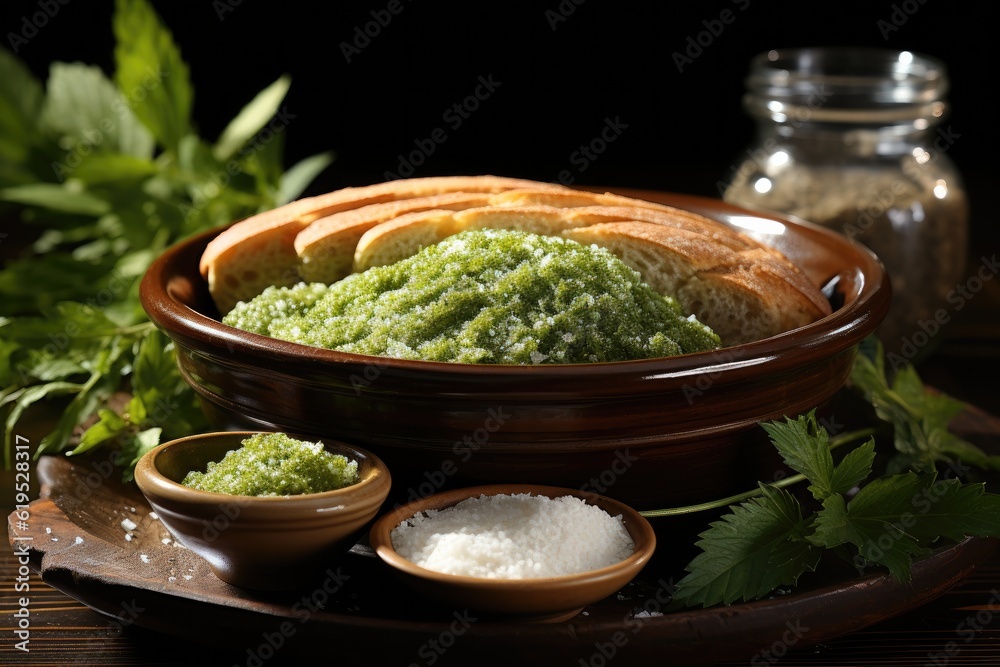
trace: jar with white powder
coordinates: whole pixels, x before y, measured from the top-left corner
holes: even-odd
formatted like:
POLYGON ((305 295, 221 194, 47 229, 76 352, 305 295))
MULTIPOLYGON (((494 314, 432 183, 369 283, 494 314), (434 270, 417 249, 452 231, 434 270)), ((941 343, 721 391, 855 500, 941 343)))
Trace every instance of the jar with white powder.
POLYGON ((903 51, 850 48, 776 49, 754 57, 746 81, 745 110, 757 123, 757 140, 735 162, 726 182, 720 182, 720 193, 726 201, 747 208, 779 212, 832 228, 870 247, 887 266, 894 296, 889 314, 876 333, 889 352, 912 362, 928 354, 953 315, 947 299, 963 276, 967 250, 968 203, 962 180, 947 152, 962 135, 946 123, 948 80, 945 64, 930 56, 903 51))

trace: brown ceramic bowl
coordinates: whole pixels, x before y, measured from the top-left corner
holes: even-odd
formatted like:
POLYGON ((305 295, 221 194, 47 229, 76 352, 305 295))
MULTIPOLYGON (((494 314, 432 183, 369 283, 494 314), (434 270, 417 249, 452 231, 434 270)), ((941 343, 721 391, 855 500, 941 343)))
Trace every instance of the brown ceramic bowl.
POLYGON ((278 590, 295 588, 309 583, 329 559, 350 549, 375 517, 390 491, 391 479, 387 467, 380 459, 366 450, 323 439, 327 450, 358 461, 359 482, 341 489, 322 493, 268 497, 235 496, 192 489, 179 483, 190 470, 204 470, 208 462, 221 460, 228 450, 237 449, 252 432, 219 432, 191 436, 162 444, 143 456, 135 468, 135 481, 157 515, 179 542, 207 560, 213 571, 223 581, 246 588, 278 590))
POLYGON ((610 498, 577 490, 551 486, 500 484, 456 489, 430 496, 396 508, 379 518, 369 531, 369 541, 378 556, 391 567, 405 584, 419 593, 457 607, 508 617, 512 620, 554 622, 573 618, 586 606, 613 595, 638 574, 653 555, 656 545, 656 537, 650 523, 631 507, 610 498), (621 515, 625 526, 634 543, 633 554, 626 559, 611 566, 577 574, 554 577, 503 580, 446 574, 426 569, 404 558, 392 547, 391 530, 420 511, 444 509, 472 497, 522 493, 553 498, 568 495, 579 497, 615 516, 621 515))
POLYGON ((182 374, 200 396, 205 410, 220 427, 283 430, 329 436, 369 448, 391 466, 400 499, 415 498, 456 486, 500 482, 550 484, 605 493, 641 509, 696 502, 753 487, 758 479, 771 479, 781 466, 757 423, 825 405, 847 380, 860 341, 873 332, 888 308, 890 294, 885 269, 871 251, 839 234, 808 223, 743 210, 713 199, 640 191, 628 192, 721 220, 784 252, 818 285, 830 285, 834 313, 814 323, 771 338, 710 352, 627 362, 566 365, 500 366, 411 361, 341 353, 268 338, 222 325, 197 265, 203 250, 218 230, 199 235, 169 249, 153 263, 141 282, 141 301, 151 320, 176 342, 182 374))

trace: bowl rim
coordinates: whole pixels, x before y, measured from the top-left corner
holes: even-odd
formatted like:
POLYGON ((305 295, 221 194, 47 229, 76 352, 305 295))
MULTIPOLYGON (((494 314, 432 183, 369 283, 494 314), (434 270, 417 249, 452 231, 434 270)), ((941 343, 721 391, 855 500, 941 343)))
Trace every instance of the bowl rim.
MULTIPOLYGON (((171 333, 170 338, 199 342, 197 347, 224 350, 230 355, 240 355, 282 363, 341 367, 345 365, 415 373, 436 378, 461 377, 485 373, 509 379, 542 378, 554 381, 572 381, 584 378, 645 375, 680 376, 698 374, 708 367, 719 373, 767 364, 773 369, 795 366, 817 346, 823 345, 831 355, 858 344, 881 321, 888 309, 891 289, 887 272, 881 260, 863 244, 829 229, 795 217, 741 208, 713 198, 657 191, 672 201, 668 205, 699 213, 746 232, 747 228, 728 222, 727 217, 755 218, 779 223, 837 246, 840 253, 853 259, 846 267, 855 272, 860 283, 857 297, 826 316, 804 326, 752 342, 681 355, 612 362, 524 365, 502 364, 476 364, 402 359, 342 352, 285 341, 233 328, 178 301, 166 287, 167 269, 182 254, 213 238, 232 225, 225 225, 188 238, 171 246, 152 262, 140 281, 140 302, 155 326, 171 333)), ((203 283, 205 279, 198 270, 192 278, 203 283)))
POLYGON ((195 505, 217 505, 221 503, 231 503, 244 507, 251 504, 259 507, 274 506, 293 510, 299 504, 304 509, 351 497, 364 488, 372 489, 382 487, 378 495, 387 497, 391 484, 391 476, 387 465, 375 454, 364 448, 334 439, 297 434, 281 431, 290 437, 308 442, 321 441, 329 452, 331 448, 358 455, 372 463, 369 473, 353 484, 337 489, 316 493, 275 496, 254 496, 220 493, 191 488, 169 478, 157 466, 158 457, 168 449, 175 447, 192 447, 204 440, 236 439, 241 440, 258 433, 268 433, 280 431, 245 430, 241 431, 212 431, 187 436, 162 443, 142 456, 136 464, 134 478, 143 494, 155 493, 172 501, 195 505))
POLYGON ((608 496, 566 487, 531 484, 505 484, 501 483, 458 488, 434 494, 396 507, 378 518, 369 531, 369 544, 381 560, 398 571, 440 585, 487 591, 512 591, 571 588, 603 581, 630 571, 638 573, 653 556, 656 546, 656 534, 650 522, 631 506, 608 496), (572 574, 518 579, 497 579, 444 573, 422 567, 406 559, 397 552, 391 542, 391 530, 420 511, 450 507, 467 498, 517 493, 527 493, 555 498, 568 495, 580 498, 593 505, 597 501, 614 508, 615 512, 605 509, 611 515, 621 514, 635 529, 638 539, 629 531, 634 543, 632 554, 625 559, 604 567, 572 574))

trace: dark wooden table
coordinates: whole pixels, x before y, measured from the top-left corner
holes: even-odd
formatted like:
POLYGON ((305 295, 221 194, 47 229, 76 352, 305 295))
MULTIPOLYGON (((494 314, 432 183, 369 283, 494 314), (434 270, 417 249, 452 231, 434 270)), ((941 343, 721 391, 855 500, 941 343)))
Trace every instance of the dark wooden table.
MULTIPOLYGON (((20 576, 18 559, 6 548, 0 554, 0 662, 23 665, 177 665, 202 664, 271 666, 277 661, 254 662, 245 651, 224 650, 192 643, 132 625, 120 623, 96 612, 43 582, 35 572, 20 576), (30 652, 17 650, 17 612, 22 596, 29 600, 30 624, 30 652)), ((1000 664, 1000 549, 990 561, 942 597, 922 607, 868 629, 821 645, 798 649, 778 647, 774 654, 723 663, 727 665, 796 665, 914 667, 1000 664)), ((996 384, 1000 375, 1000 277, 990 280, 934 341, 934 352, 917 364, 925 381, 994 415, 1000 415, 1000 393, 996 384)), ((14 471, 0 471, 3 482, 0 509, 4 517, 15 508, 14 471)), ((54 415, 35 414, 33 420, 20 427, 18 433, 35 445, 44 433, 42 425, 54 415)), ((540 664, 562 665, 557 656, 540 656, 540 664)), ((31 498, 38 497, 37 479, 32 479, 31 498)), ((986 444, 1000 454, 1000 440, 986 444)), ((317 656, 317 663, 328 664, 330 656, 317 656)), ((988 252, 990 248, 978 248, 975 257, 988 252)), ((672 664, 666 654, 663 664, 672 664)))

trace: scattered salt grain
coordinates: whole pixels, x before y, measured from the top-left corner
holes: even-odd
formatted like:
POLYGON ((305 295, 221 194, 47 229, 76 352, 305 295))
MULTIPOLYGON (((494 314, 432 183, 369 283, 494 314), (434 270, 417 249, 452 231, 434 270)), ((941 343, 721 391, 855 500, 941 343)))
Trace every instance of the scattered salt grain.
POLYGON ((74 542, 75 546, 83 543, 84 541, 82 537, 78 536, 76 536, 74 542))
POLYGON ((185 574, 183 577, 186 580, 191 580, 193 576, 185 574))
POLYGON ((140 559, 141 559, 143 563, 149 563, 150 561, 148 555, 144 554, 140 554, 140 559))
POLYGON ((444 573, 495 579, 519 579, 565 575, 588 571, 612 565, 632 555, 634 544, 619 516, 613 517, 602 509, 573 496, 563 496, 555 499, 527 494, 499 494, 467 499, 445 510, 421 512, 393 529, 391 536, 393 546, 401 556, 424 568, 444 573))
POLYGON ((126 541, 131 541, 133 537, 133 534, 131 533, 127 533, 125 536, 126 541))
POLYGON ((46 527, 45 530, 46 534, 51 534, 52 531, 50 527, 46 527))
POLYGON ((174 576, 169 576, 168 578, 168 582, 172 583, 176 581, 176 577, 174 576))
POLYGON ((149 517, 154 520, 158 520, 159 518, 156 512, 151 510, 148 514, 149 517))
POLYGON ((138 525, 130 519, 126 518, 126 519, 122 520, 120 525, 122 526, 124 530, 129 531, 134 531, 138 525))
POLYGON ((171 539, 169 538, 162 538, 161 540, 162 544, 167 545, 168 545, 171 543, 171 539))
POLYGON ((634 618, 649 618, 662 616, 663 614, 660 612, 644 610, 640 610, 640 611, 634 614, 634 618))

